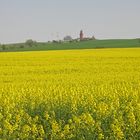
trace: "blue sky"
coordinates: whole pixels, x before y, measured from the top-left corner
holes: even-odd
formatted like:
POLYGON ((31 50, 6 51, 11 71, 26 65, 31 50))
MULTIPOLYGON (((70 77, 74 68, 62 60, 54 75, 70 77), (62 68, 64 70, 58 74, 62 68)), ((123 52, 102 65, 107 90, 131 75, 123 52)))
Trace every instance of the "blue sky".
POLYGON ((54 39, 62 39, 66 35, 70 35, 74 38, 78 37, 80 29, 83 29, 85 36, 90 36, 94 35, 97 39, 121 38, 136 38, 140 37, 140 0, 0 0, 0 42, 4 43, 23 42, 30 38, 37 41, 46 41, 54 39))

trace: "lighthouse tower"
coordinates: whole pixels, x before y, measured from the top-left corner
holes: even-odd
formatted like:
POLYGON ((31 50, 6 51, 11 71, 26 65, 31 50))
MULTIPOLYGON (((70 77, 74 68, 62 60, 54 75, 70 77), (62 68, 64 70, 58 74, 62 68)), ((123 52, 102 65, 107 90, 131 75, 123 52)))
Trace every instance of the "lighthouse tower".
POLYGON ((84 36, 82 29, 80 32, 80 40, 83 40, 84 36))

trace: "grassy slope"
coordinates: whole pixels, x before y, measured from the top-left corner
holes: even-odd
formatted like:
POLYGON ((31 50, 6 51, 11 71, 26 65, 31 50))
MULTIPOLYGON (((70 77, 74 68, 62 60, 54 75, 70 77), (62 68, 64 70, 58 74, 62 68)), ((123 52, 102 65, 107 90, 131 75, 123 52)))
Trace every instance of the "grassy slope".
POLYGON ((92 41, 94 40, 80 42, 64 43, 37 43, 37 45, 32 47, 27 47, 21 48, 19 47, 21 44, 8 45, 8 49, 4 51, 33 51, 50 50, 61 50, 78 49, 91 49, 96 48, 94 49, 103 48, 123 48, 140 47, 140 40, 138 39, 116 39, 114 40, 96 40, 92 41))

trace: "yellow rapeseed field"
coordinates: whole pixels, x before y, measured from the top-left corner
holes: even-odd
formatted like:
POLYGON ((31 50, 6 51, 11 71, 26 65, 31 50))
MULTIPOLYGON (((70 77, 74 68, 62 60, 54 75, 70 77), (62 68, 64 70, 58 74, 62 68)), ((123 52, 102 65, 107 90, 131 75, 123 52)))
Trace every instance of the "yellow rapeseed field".
POLYGON ((0 53, 0 140, 104 140, 136 140, 140 139, 140 49, 135 48, 133 49, 115 49, 83 50, 36 52, 22 52, 0 53))

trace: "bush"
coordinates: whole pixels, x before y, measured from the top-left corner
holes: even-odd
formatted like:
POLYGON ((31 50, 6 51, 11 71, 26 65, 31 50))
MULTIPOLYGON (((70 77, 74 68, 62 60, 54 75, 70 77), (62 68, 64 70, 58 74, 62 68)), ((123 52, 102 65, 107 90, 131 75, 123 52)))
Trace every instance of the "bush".
POLYGON ((20 45, 19 48, 24 48, 24 45, 20 45))

